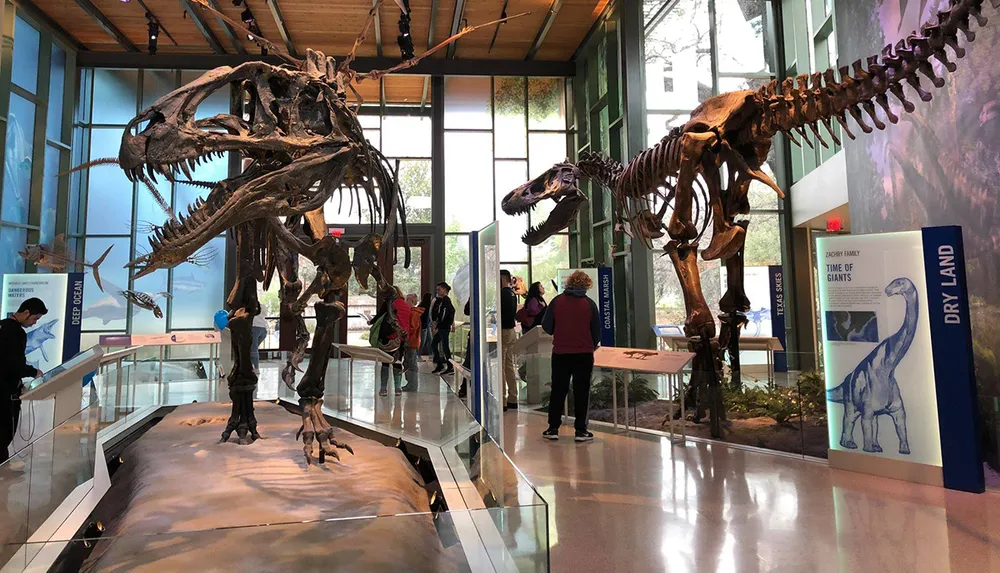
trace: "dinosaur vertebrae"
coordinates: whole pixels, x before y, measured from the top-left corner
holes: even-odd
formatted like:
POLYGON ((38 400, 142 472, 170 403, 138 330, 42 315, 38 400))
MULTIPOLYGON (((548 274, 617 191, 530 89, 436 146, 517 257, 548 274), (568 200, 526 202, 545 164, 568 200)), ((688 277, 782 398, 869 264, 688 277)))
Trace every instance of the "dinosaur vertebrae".
MULTIPOLYGON (((780 130, 798 144, 792 132, 798 132, 811 147, 805 128, 807 125, 821 144, 827 146, 820 134, 817 124, 822 123, 835 143, 841 144, 832 128, 831 120, 836 120, 850 138, 855 139, 846 122, 846 114, 850 114, 863 132, 870 133, 874 130, 866 123, 865 114, 879 131, 886 127, 876 113, 875 104, 880 107, 891 124, 899 120, 891 109, 887 94, 892 93, 908 114, 915 109, 904 93, 903 81, 909 84, 924 102, 932 100, 932 95, 922 87, 919 74, 923 74, 936 87, 941 88, 946 81, 937 75, 931 63, 931 58, 938 60, 949 73, 957 68, 949 59, 946 47, 950 47, 958 59, 965 55, 965 50, 959 46, 959 30, 971 42, 977 37, 970 29, 970 18, 974 18, 981 27, 988 22, 980 13, 984 0, 952 0, 951 5, 937 14, 937 23, 928 23, 894 45, 886 45, 882 52, 881 63, 878 56, 868 57, 866 70, 860 60, 839 69, 840 81, 836 79, 837 73, 832 68, 824 72, 784 79, 777 94, 775 81, 759 89, 758 94, 767 109, 755 137, 768 138, 780 130)), ((995 7, 1000 7, 1000 0, 990 0, 995 7)))

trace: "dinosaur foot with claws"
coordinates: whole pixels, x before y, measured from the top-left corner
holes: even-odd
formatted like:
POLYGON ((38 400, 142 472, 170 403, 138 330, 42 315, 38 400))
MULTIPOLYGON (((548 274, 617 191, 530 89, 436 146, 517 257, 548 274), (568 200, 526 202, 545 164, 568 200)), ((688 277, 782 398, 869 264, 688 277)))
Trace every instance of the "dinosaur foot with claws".
POLYGON ((339 461, 340 457, 336 450, 344 449, 353 455, 354 451, 350 445, 338 442, 333 435, 333 429, 322 414, 322 399, 310 398, 300 398, 299 402, 302 409, 302 417, 303 423, 297 434, 296 439, 301 434, 304 444, 303 449, 307 462, 310 466, 314 462, 313 447, 315 442, 318 448, 318 464, 325 464, 326 457, 330 456, 339 461))
POLYGON ((235 386, 230 389, 230 397, 233 403, 232 413, 226 427, 221 436, 220 443, 225 443, 229 441, 234 430, 238 435, 238 445, 248 445, 261 438, 257 430, 257 422, 254 414, 253 403, 253 391, 257 384, 247 387, 239 387, 235 386))

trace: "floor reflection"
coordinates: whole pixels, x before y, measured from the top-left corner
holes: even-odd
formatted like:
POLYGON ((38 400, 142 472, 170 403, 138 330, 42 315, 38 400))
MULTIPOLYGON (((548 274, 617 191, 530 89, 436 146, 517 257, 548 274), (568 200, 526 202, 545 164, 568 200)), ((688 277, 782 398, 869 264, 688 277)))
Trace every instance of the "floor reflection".
POLYGON ((976 496, 829 469, 823 464, 699 443, 673 447, 667 441, 603 433, 591 444, 574 444, 568 431, 557 443, 539 437, 546 426, 545 417, 524 411, 506 414, 504 434, 509 455, 549 504, 551 559, 553 572, 594 571, 747 572, 831 572, 876 571, 886 573, 1000 571, 1000 496, 994 493, 976 496))

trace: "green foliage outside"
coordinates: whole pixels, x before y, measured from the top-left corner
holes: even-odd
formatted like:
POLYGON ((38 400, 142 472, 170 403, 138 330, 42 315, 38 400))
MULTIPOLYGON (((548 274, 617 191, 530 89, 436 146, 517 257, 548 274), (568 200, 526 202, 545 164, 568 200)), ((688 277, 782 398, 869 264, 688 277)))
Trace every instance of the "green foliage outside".
MULTIPOLYGON (((531 78, 527 80, 528 102, 528 116, 531 121, 541 122, 559 114, 560 109, 564 95, 564 81, 560 78, 531 78)), ((495 77, 494 82, 494 99, 495 113, 499 115, 517 115, 524 113, 524 100, 525 78, 519 77, 495 77)))

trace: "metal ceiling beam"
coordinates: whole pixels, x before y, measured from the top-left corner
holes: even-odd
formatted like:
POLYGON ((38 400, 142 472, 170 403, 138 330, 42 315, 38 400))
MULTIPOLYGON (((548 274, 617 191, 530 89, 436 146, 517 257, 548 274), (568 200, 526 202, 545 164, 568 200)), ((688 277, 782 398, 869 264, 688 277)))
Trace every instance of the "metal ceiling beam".
POLYGON ((75 0, 76 4, 98 23, 102 29, 114 38, 124 49, 130 52, 140 52, 139 48, 129 40, 127 36, 116 26, 112 22, 106 15, 89 0, 75 0))
MULTIPOLYGON (((252 61, 264 61, 277 65, 287 62, 275 56, 219 54, 188 54, 158 53, 155 57, 144 53, 104 52, 84 51, 77 55, 77 67, 100 67, 115 68, 207 70, 222 66, 233 66, 252 61)), ((427 58, 405 72, 412 75, 453 75, 474 76, 479 75, 572 77, 576 72, 574 62, 506 60, 456 59, 451 60, 427 58)), ((360 73, 378 69, 387 69, 399 63, 398 58, 357 57, 352 64, 352 69, 360 73)), ((335 60, 342 61, 344 57, 337 55, 335 60)))
POLYGON ((197 10, 193 8, 188 0, 179 0, 182 9, 186 11, 191 20, 205 39, 211 49, 218 54, 226 54, 225 50, 216 36, 202 16, 197 10))
POLYGON ((525 60, 533 60, 538 51, 541 47, 561 7, 563 0, 553 0, 547 13, 539 29, 536 34, 525 60))
MULTIPOLYGON (((245 54, 247 53, 242 41, 233 28, 224 20, 216 16, 217 20, 227 38, 232 45, 237 54, 245 54)), ((219 6, 217 0, 207 0, 210 6, 217 11, 222 12, 221 8, 219 6)))
POLYGON ((644 27, 644 35, 648 35, 650 31, 654 29, 678 3, 680 0, 669 0, 661 5, 661 6, 645 24, 644 27))
POLYGON ((278 4, 278 0, 265 0, 269 7, 273 18, 278 28, 279 32, 289 54, 294 57, 298 57, 288 29, 278 4))
MULTIPOLYGON (((438 7, 438 0, 431 0, 430 13, 430 19, 428 35, 427 48, 428 50, 434 46, 434 40, 436 24, 436 19, 438 7)), ((423 109, 426 104, 430 89, 430 77, 428 76, 424 78, 421 100, 421 109, 423 109)))
POLYGON ((30 0, 14 0, 14 2, 19 8, 24 10, 31 18, 53 30, 61 41, 70 45, 79 51, 88 49, 84 45, 49 16, 30 0))
MULTIPOLYGON (((383 57, 383 50, 381 26, 379 10, 377 8, 374 15, 374 21, 373 25, 375 30, 375 34, 377 53, 377 57, 383 57)), ((372 4, 374 8, 378 4, 378 0, 372 0, 372 4)))
MULTIPOLYGON (((453 15, 453 19, 450 31, 451 36, 458 34, 462 28, 462 24, 466 2, 466 0, 455 0, 455 9, 453 15)), ((446 59, 454 59, 457 48, 457 41, 450 44, 447 48, 446 59)))

